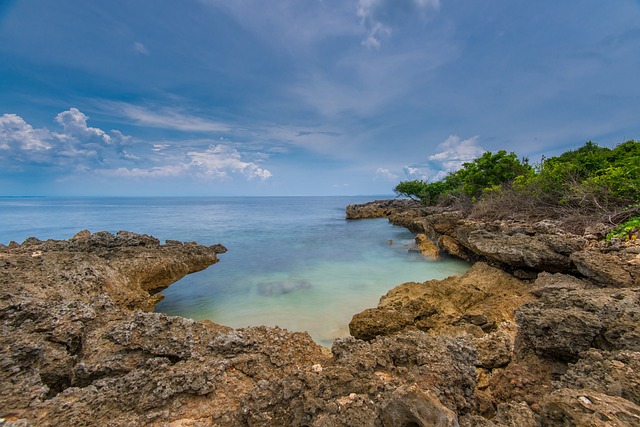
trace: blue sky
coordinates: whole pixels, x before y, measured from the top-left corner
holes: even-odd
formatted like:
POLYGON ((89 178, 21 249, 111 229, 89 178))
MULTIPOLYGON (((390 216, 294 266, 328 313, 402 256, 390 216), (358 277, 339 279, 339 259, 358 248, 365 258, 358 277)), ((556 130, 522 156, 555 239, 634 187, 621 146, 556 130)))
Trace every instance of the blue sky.
POLYGON ((0 195, 328 195, 389 194, 400 179, 436 179, 485 151, 510 150, 536 161, 593 140, 606 147, 640 136, 640 1, 601 1, 441 0, 182 0, 93 0, 1 0, 0 5, 0 195))

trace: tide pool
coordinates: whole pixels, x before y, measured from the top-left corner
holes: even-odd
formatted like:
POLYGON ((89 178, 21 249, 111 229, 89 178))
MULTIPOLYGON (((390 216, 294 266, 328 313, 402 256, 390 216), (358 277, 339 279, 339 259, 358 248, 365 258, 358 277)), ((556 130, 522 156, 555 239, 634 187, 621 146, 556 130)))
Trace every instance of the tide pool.
POLYGON ((414 247, 413 234, 382 219, 345 220, 345 208, 348 204, 370 202, 374 197, 240 197, 228 198, 0 198, 0 244, 12 240, 21 241, 28 237, 67 239, 84 228, 92 232, 125 230, 152 235, 162 240, 171 239, 207 244, 222 243, 229 251, 220 256, 220 262, 203 271, 188 276, 163 291, 166 298, 158 304, 156 311, 200 320, 204 319, 234 327, 262 325, 277 326, 296 331, 308 331, 317 342, 329 346, 334 338, 348 336, 348 323, 355 313, 377 305, 379 298, 394 286, 409 281, 425 281, 464 273, 470 267, 466 262, 450 259, 432 262, 409 250, 414 247))

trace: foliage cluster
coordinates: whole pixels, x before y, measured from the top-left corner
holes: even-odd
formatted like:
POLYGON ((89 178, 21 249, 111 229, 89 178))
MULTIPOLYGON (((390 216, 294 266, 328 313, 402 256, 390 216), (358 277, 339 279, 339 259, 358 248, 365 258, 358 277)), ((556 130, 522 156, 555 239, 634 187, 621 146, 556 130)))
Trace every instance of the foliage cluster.
POLYGON ((622 239, 627 241, 630 240, 636 240, 640 234, 640 216, 635 216, 613 228, 607 235, 607 240, 612 240, 610 239, 617 238, 622 239))
MULTIPOLYGON (((464 163, 461 169, 436 182, 427 182, 418 180, 401 182, 393 189, 397 194, 419 200, 426 205, 437 205, 463 201, 470 202, 471 214, 496 219, 516 218, 531 219, 535 217, 556 218, 568 221, 607 215, 611 217, 628 210, 630 205, 640 203, 640 141, 630 140, 612 148, 601 147, 590 141, 575 150, 568 151, 556 157, 542 159, 540 163, 531 166, 526 159, 520 160, 515 153, 502 150, 496 153, 486 152, 472 162, 464 163)), ((618 216, 621 221, 629 220, 629 215, 618 216)))
POLYGON ((417 180, 400 182, 394 189, 396 194, 422 201, 425 205, 434 205, 443 201, 443 196, 456 197, 466 196, 473 199, 477 199, 485 193, 499 189, 503 185, 511 182, 517 177, 532 172, 527 160, 520 161, 515 153, 502 150, 494 154, 489 151, 471 162, 464 163, 458 171, 450 173, 441 181, 429 182, 417 180))

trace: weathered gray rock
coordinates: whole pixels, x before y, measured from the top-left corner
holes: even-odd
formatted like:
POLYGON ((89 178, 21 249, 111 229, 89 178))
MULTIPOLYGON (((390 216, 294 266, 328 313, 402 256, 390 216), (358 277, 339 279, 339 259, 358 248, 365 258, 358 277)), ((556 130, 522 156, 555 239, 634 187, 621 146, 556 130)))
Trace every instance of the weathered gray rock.
POLYGON ((378 200, 363 204, 348 205, 346 208, 346 219, 353 219, 376 218, 387 218, 395 214, 405 214, 410 211, 412 214, 414 209, 422 210, 423 206, 419 202, 407 199, 393 199, 389 200, 378 200))
POLYGON ((609 287, 630 287, 634 285, 634 281, 627 269, 632 268, 629 264, 622 261, 619 257, 612 254, 603 253, 599 251, 577 251, 571 254, 570 259, 577 268, 580 273, 602 286, 609 287))
POLYGON ((482 336, 473 338, 473 342, 478 354, 478 366, 487 369, 492 369, 506 366, 512 359, 512 355, 514 343, 514 338, 511 332, 502 326, 498 330, 482 336))
POLYGON ((606 350, 625 350, 640 351, 640 289, 590 289, 588 290, 562 290, 545 294, 537 301, 526 303, 516 311, 516 319, 520 327, 519 336, 523 346, 532 350, 540 357, 555 359, 565 362, 577 362, 580 353, 591 348, 606 350))
POLYGON ((538 274, 530 292, 535 296, 539 297, 546 293, 563 289, 568 290, 584 289, 590 287, 590 283, 571 275, 559 273, 554 274, 546 272, 542 272, 538 274))
POLYGON ((442 337, 432 337, 420 332, 411 332, 366 342, 349 338, 337 340, 332 348, 333 358, 321 366, 297 371, 287 376, 258 384, 244 404, 243 422, 249 425, 268 426, 293 426, 302 425, 325 426, 369 426, 392 425, 428 425, 432 422, 441 422, 437 425, 455 425, 456 415, 470 412, 475 406, 473 392, 475 385, 475 352, 468 341, 442 337), (407 424, 392 424, 403 421, 407 424))
POLYGON ((456 413, 445 407, 433 393, 428 391, 423 391, 415 385, 409 386, 401 386, 393 392, 390 400, 387 405, 383 408, 380 418, 383 427, 410 426, 457 427, 459 426, 456 413))
POLYGON ((537 236, 531 236, 524 234, 518 234, 510 235, 491 232, 481 229, 477 229, 468 233, 458 231, 458 239, 463 245, 477 254, 513 267, 525 267, 541 271, 560 272, 568 269, 570 262, 567 255, 559 252, 549 243, 548 239, 537 236))
POLYGON ((580 354, 580 359, 574 364, 569 365, 568 370, 557 384, 557 388, 588 389, 612 396, 622 397, 640 406, 640 352, 634 351, 615 351, 611 352, 593 349, 580 354))

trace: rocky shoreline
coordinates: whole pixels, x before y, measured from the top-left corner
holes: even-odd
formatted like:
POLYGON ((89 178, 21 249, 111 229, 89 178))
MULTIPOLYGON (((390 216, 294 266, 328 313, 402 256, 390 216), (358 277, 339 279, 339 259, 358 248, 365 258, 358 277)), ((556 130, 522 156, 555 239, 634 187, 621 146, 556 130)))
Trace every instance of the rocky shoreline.
POLYGON ((456 256, 475 263, 464 276, 396 286, 381 298, 379 305, 355 315, 350 325, 352 337, 336 340, 331 351, 315 343, 308 334, 264 327, 237 329, 152 312, 160 291, 183 276, 214 264, 225 248, 172 241, 163 244, 149 236, 125 232, 115 234, 82 232, 67 241, 29 239, 21 244, 0 245, 0 317, 2 321, 0 361, 3 386, 0 390, 0 426, 344 426, 640 426, 640 246, 633 243, 603 243, 603 227, 596 225, 581 237, 564 231, 551 221, 532 223, 470 221, 462 213, 424 207, 407 200, 391 200, 347 207, 347 219, 385 217, 419 234, 420 249, 431 257, 456 256))

